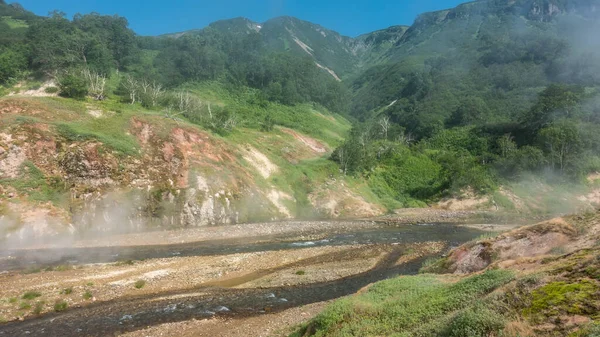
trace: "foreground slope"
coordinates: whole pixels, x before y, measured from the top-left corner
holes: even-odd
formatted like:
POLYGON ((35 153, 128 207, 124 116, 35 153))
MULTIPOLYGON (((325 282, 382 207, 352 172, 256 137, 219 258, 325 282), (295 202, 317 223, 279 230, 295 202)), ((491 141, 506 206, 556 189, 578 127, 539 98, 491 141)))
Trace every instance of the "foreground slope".
POLYGON ((599 315, 600 307, 600 217, 597 212, 584 215, 557 219, 517 229, 498 236, 476 240, 455 249, 445 258, 427 263, 424 272, 453 273, 441 275, 427 274, 399 278, 375 284, 356 295, 336 302, 293 336, 529 336, 598 336, 600 329, 599 315))

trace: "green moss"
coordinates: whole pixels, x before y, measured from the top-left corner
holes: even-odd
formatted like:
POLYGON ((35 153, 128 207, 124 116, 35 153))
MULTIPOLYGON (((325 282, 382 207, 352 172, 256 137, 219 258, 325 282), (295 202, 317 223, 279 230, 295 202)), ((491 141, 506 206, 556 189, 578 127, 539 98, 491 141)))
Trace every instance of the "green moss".
POLYGON ((532 292, 531 297, 531 305, 527 308, 523 310, 523 315, 535 322, 541 322, 550 317, 565 314, 581 315, 592 314, 597 310, 596 307, 597 303, 600 299, 598 292, 600 288, 596 282, 589 280, 583 280, 577 283, 557 282, 552 282, 532 292))

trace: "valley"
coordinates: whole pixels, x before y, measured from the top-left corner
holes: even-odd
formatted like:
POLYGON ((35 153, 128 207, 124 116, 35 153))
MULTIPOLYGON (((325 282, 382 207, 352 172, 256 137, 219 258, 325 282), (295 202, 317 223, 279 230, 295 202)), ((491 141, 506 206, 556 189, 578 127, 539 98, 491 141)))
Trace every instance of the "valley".
POLYGON ((0 1, 0 336, 234 336, 347 337, 351 336, 534 337, 600 337, 600 114, 599 0, 479 0, 416 16, 411 26, 397 25, 352 37, 292 16, 278 16, 259 23, 243 17, 216 21, 198 29, 147 37, 132 30, 126 17, 96 13, 68 15, 58 10, 41 17, 15 2, 0 1))
MULTIPOLYGON (((236 320, 277 313, 294 308, 330 300, 353 293, 373 282, 400 274, 415 274, 425 257, 438 254, 445 249, 481 235, 480 231, 450 224, 390 225, 356 221, 321 224, 318 230, 310 224, 293 223, 288 234, 267 240, 258 229, 259 236, 216 240, 215 227, 205 231, 206 241, 154 246, 104 246, 83 249, 51 248, 3 251, 0 266, 9 272, 0 275, 3 303, 0 311, 3 317, 15 316, 15 322, 0 327, 0 334, 13 336, 50 334, 75 335, 101 335, 134 331, 159 324, 217 317, 236 320), (24 308, 24 303, 31 303, 39 313, 51 312, 44 318, 34 318, 24 308), (64 313, 56 314, 56 303, 67 303, 69 309, 64 313), (27 293, 40 294, 31 301, 23 299, 22 289, 28 289, 27 293), (7 268, 11 261, 18 261, 21 265, 7 268), (59 253, 65 257, 52 261, 59 253)), ((274 223, 258 228, 281 226, 286 224, 274 223)))

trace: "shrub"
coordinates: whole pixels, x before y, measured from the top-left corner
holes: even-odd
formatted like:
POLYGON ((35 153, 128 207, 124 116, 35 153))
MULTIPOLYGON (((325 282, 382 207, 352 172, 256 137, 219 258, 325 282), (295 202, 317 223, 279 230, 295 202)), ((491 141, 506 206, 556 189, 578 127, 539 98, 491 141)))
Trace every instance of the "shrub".
POLYGON ((59 92, 61 90, 57 87, 51 86, 44 89, 45 93, 50 94, 55 94, 59 92))
POLYGON ((79 99, 83 99, 87 96, 88 92, 88 87, 86 82, 84 78, 72 74, 68 74, 60 78, 58 85, 60 89, 60 95, 64 97, 79 99))
POLYGON ((31 308, 31 304, 30 304, 27 302, 21 302, 19 306, 19 309, 22 310, 29 310, 31 308))
POLYGON ((136 289, 140 289, 144 287, 146 285, 146 281, 142 280, 137 280, 139 281, 136 281, 134 285, 136 289))
POLYGON ((72 294, 73 292, 73 288, 71 287, 67 288, 66 288, 61 291, 61 294, 68 295, 72 294))
POLYGON ((31 300, 42 296, 42 294, 38 292, 33 291, 29 291, 24 294, 23 293, 22 299, 27 300, 31 300))
POLYGON ((83 295, 83 299, 85 300, 89 300, 93 298, 93 296, 91 292, 90 291, 86 291, 83 295))
POLYGON ((303 270, 299 270, 298 272, 297 270, 295 274, 301 276, 306 274, 307 273, 303 270))
POLYGON ((39 90, 41 88, 42 84, 39 82, 33 82, 29 84, 28 89, 29 90, 39 90))
POLYGON ((33 313, 33 314, 38 315, 40 315, 42 313, 45 303, 46 302, 40 301, 38 302, 37 302, 34 308, 33 313))
POLYGON ((503 318, 495 312, 486 308, 480 307, 476 307, 459 313, 451 322, 445 335, 452 337, 473 336, 471 337, 481 336, 481 337, 497 335, 505 327, 505 322, 503 318))
POLYGON ((68 308, 68 304, 66 301, 62 300, 59 300, 55 302, 54 307, 54 311, 56 312, 60 312, 64 311, 68 308))

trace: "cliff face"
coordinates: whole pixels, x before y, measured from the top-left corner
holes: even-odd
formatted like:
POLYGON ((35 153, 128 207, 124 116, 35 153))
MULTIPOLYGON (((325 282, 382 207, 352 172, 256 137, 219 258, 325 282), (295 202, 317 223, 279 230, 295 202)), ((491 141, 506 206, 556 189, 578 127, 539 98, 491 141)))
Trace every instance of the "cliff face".
POLYGON ((297 218, 303 216, 336 217, 372 216, 382 213, 382 208, 366 201, 341 180, 337 182, 335 190, 328 191, 327 183, 336 180, 325 172, 313 172, 303 166, 306 161, 323 163, 326 168, 334 164, 326 159, 331 148, 327 143, 289 129, 277 129, 268 133, 240 129, 238 139, 215 136, 192 125, 174 121, 155 114, 131 112, 116 113, 87 106, 66 109, 62 106, 70 101, 54 98, 10 98, 0 100, 0 198, 3 214, 0 220, 0 236, 25 238, 56 235, 66 232, 124 232, 147 229, 189 227, 297 218), (289 172, 299 168, 305 171, 303 175, 291 178, 289 172), (112 126, 116 131, 85 131, 90 125, 99 130, 109 130, 112 126), (306 173, 318 175, 309 179, 306 173))

